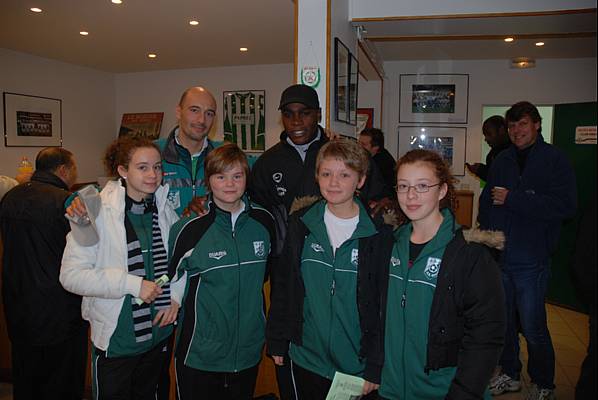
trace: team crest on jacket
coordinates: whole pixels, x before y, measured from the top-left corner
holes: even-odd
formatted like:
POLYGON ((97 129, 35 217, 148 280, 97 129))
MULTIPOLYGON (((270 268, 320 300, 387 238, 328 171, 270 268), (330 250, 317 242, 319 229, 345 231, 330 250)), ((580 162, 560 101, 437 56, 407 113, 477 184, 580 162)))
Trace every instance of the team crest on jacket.
POLYGON ((400 265, 400 259, 396 257, 391 257, 391 261, 390 259, 392 266, 394 266, 395 267, 400 265))
POLYGON ((358 249, 353 248, 351 254, 351 262, 356 268, 358 264, 358 249))
POLYGON ((281 172, 277 172, 272 175, 273 182, 274 181, 276 183, 280 183, 282 180, 283 174, 281 172))
POLYGON ((264 241, 255 241, 253 242, 254 252, 257 257, 263 257, 265 254, 265 248, 264 241))
POLYGON ((318 252, 324 252, 324 251, 323 247, 319 244, 315 243, 311 243, 311 247, 313 251, 318 252))
POLYGON ((424 273, 428 279, 433 279, 437 277, 440 268, 441 260, 442 259, 432 257, 428 257, 427 264, 425 268, 424 273))

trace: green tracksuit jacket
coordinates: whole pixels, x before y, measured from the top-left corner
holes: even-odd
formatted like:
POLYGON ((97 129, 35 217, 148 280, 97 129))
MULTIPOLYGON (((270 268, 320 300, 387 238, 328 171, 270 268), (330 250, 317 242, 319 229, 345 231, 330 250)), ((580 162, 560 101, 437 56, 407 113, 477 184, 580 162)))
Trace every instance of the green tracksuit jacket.
POLYGON ((176 275, 171 286, 175 297, 181 281, 185 283, 177 340, 176 357, 182 359, 186 366, 200 370, 218 372, 235 372, 255 366, 260 360, 265 338, 265 324, 263 286, 266 277, 271 246, 271 237, 274 233, 273 219, 268 212, 244 199, 245 209, 238 218, 233 229, 230 213, 220 210, 211 200, 207 204, 210 211, 205 216, 183 219, 173 226, 171 233, 173 239, 171 268, 176 266, 176 275))
POLYGON ((377 231, 365 208, 358 202, 360 209, 359 222, 351 238, 346 241, 333 253, 324 222, 325 201, 321 201, 309 210, 301 219, 310 231, 304 242, 301 264, 301 274, 305 289, 303 312, 303 326, 302 345, 290 344, 290 358, 298 365, 328 379, 333 379, 335 371, 361 376, 365 367, 364 360, 359 357, 361 337, 360 321, 356 296, 359 239, 374 235, 377 231))

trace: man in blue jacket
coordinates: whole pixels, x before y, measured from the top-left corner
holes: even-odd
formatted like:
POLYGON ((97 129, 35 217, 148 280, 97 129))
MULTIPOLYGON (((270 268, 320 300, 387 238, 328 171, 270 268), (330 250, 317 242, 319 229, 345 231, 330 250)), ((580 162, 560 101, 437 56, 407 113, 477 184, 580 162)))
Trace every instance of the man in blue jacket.
POLYGON ((502 275, 507 305, 507 329, 504 348, 500 363, 503 372, 490 381, 490 392, 494 395, 521 390, 520 375, 522 365, 519 359, 519 349, 517 315, 519 315, 520 328, 527 342, 528 356, 528 373, 533 384, 528 399, 553 399, 555 362, 554 351, 547 325, 544 300, 550 274, 549 259, 557 244, 562 221, 573 216, 576 209, 576 193, 575 174, 569 161, 562 151, 545 142, 541 134, 541 118, 537 109, 533 104, 524 101, 514 104, 507 112, 505 116, 512 145, 497 156, 489 172, 487 184, 481 196, 479 221, 482 228, 505 232, 506 246, 501 258, 502 275))

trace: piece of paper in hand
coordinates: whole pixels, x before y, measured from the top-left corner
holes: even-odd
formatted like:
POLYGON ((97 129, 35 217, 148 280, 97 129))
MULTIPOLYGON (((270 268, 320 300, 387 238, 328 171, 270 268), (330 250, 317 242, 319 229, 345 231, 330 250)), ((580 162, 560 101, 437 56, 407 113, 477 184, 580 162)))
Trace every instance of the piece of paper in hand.
POLYGON ((331 387, 327 395, 326 400, 357 400, 361 398, 364 384, 365 382, 363 378, 341 373, 337 371, 335 374, 331 387))
MULTIPOLYGON (((169 279, 167 275, 165 274, 161 276, 160 276, 155 282, 158 287, 161 287, 167 283, 168 283, 169 279)), ((139 298, 135 298, 135 301, 137 305, 141 305, 143 302, 143 300, 139 298)))

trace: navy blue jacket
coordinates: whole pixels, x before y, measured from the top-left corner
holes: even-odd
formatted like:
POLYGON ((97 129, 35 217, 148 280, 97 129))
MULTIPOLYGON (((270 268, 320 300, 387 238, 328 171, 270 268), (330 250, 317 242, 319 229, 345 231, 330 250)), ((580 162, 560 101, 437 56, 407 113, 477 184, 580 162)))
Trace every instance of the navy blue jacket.
POLYGON ((517 162, 517 148, 513 145, 499 154, 493 163, 489 172, 487 183, 480 199, 480 212, 479 219, 481 229, 498 230, 504 232, 506 239, 505 249, 503 255, 503 263, 508 265, 529 264, 547 261, 557 243, 562 220, 575 216, 577 200, 575 172, 565 154, 555 147, 544 142, 543 137, 539 135, 527 158, 524 168, 521 172, 517 162), (492 204, 491 189, 496 186, 506 187, 509 191, 504 205, 496 206, 492 204))

